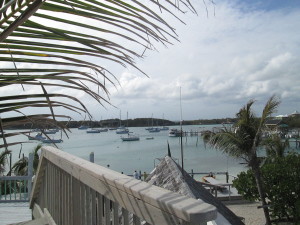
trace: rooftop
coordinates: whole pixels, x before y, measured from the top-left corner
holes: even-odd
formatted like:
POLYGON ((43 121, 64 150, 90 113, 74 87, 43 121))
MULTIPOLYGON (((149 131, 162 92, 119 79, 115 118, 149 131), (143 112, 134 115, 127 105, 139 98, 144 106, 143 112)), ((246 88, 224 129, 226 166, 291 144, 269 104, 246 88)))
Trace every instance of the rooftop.
POLYGON ((154 185, 188 196, 189 197, 201 200, 209 204, 213 205, 217 208, 218 212, 217 224, 227 224, 242 225, 244 224, 238 216, 237 216, 219 200, 212 195, 209 191, 204 188, 201 184, 197 182, 185 171, 182 172, 181 168, 171 157, 167 156, 165 158, 161 159, 160 163, 156 167, 150 174, 147 178, 147 182, 154 185))

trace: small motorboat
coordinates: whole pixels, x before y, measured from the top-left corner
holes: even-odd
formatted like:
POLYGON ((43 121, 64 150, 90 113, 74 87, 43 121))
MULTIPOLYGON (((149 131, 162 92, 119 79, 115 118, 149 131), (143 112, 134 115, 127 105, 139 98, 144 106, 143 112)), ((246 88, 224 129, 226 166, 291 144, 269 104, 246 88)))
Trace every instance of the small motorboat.
POLYGON ((41 141, 44 143, 60 143, 64 141, 61 139, 45 139, 41 141))
POLYGON ((98 130, 100 130, 100 132, 107 132, 108 130, 108 128, 102 128, 98 130))
POLYGON ((81 125, 81 126, 77 128, 80 130, 85 130, 89 128, 89 126, 81 125))
POLYGON ((50 129, 48 130, 44 130, 44 133, 47 134, 54 134, 58 131, 55 129, 50 129))
POLYGON ((209 173, 209 174, 202 177, 202 181, 204 182, 211 183, 209 182, 210 178, 209 180, 210 177, 214 179, 217 177, 212 173, 209 173))
POLYGON ((218 190, 222 192, 227 190, 226 186, 224 186, 224 184, 218 180, 216 180, 216 178, 214 174, 211 173, 207 175, 202 177, 202 181, 210 184, 217 187, 218 190))
POLYGON ((169 137, 180 137, 182 133, 180 130, 176 129, 171 129, 169 132, 169 137))
POLYGON ((122 141, 139 141, 140 140, 139 136, 134 135, 130 134, 127 135, 129 136, 123 136, 121 137, 122 141))
POLYGON ((98 133, 102 132, 98 129, 90 129, 92 130, 87 130, 86 133, 98 133))
POLYGON ((154 137, 146 137, 146 140, 150 140, 154 139, 154 137))
POLYGON ((160 132, 161 129, 157 127, 154 127, 148 130, 151 134, 152 133, 160 132))
POLYGON ((46 139, 46 137, 43 137, 41 133, 39 133, 34 136, 32 136, 28 135, 28 139, 31 140, 36 140, 41 141, 46 139))

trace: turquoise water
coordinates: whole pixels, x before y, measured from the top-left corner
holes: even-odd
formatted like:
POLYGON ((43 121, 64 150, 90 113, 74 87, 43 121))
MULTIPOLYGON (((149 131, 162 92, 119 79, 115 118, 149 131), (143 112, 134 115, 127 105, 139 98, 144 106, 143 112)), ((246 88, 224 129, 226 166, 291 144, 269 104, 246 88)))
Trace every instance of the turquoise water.
MULTIPOLYGON (((178 162, 181 163, 180 145, 179 138, 173 137, 168 137, 168 131, 162 131, 158 133, 150 133, 143 127, 129 127, 130 131, 140 136, 140 141, 128 142, 124 142, 120 139, 121 135, 116 134, 115 131, 111 131, 99 133, 91 133, 87 134, 85 130, 71 129, 71 133, 69 133, 69 139, 63 134, 63 143, 57 144, 58 148, 64 151, 88 160, 91 152, 95 153, 95 163, 104 166, 110 165, 110 169, 128 174, 132 174, 134 170, 149 172, 153 170, 154 166, 159 161, 155 159, 164 157, 167 153, 167 142, 169 142, 171 152, 173 157, 178 158, 178 162), (154 139, 146 140, 147 137, 154 137, 154 139)), ((209 148, 205 148, 202 138, 195 136, 183 137, 184 169, 189 172, 193 169, 196 172, 224 172, 228 171, 230 174, 235 175, 246 168, 240 162, 242 161, 228 157, 219 151, 209 148)), ((28 143, 23 144, 21 152, 27 155, 40 142, 36 141, 31 141, 28 143)), ((194 131, 212 128, 214 126, 183 126, 184 131, 194 131)), ((13 162, 17 160, 20 150, 20 146, 10 147, 13 152, 13 162)), ((18 140, 28 141, 26 137, 18 137, 18 140)), ((61 134, 50 135, 50 137, 59 138, 61 134)))

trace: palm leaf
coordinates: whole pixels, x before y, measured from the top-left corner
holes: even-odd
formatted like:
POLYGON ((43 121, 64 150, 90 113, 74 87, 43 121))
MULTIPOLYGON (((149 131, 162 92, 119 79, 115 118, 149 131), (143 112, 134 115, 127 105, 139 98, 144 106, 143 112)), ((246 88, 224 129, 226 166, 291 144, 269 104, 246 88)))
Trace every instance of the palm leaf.
MULTIPOLYGON (((9 150, 5 150, 1 152, 0 155, 0 173, 1 175, 4 171, 5 173, 5 168, 7 160, 8 155, 12 152, 9 150)), ((4 146, 2 146, 6 148, 8 146, 6 145, 4 146)))
MULTIPOLYGON (((179 5, 168 0, 162 1, 149 1, 150 5, 146 5, 139 1, 134 0, 130 2, 111 0, 104 1, 100 0, 48 0, 43 2, 39 0, 28 1, 20 0, 13 0, 0 3, 0 61, 10 66, 1 67, 0 87, 23 85, 25 89, 40 86, 38 94, 30 95, 0 96, 0 113, 5 116, 12 112, 18 112, 20 116, 0 118, 2 122, 1 129, 23 123, 30 123, 43 128, 50 125, 63 127, 56 119, 71 119, 64 115, 56 115, 55 111, 59 106, 71 112, 85 113, 92 117, 83 102, 71 96, 49 92, 49 86, 67 90, 76 90, 87 94, 101 105, 110 104, 108 86, 115 86, 118 82, 117 78, 104 66, 108 61, 125 67, 131 66, 144 74, 135 63, 136 57, 143 57, 144 49, 155 49, 154 43, 166 45, 178 40, 175 30, 164 18, 170 15, 182 22, 177 14, 183 14, 186 10, 196 13, 189 0, 182 0, 179 5), (23 110, 27 108, 50 108, 50 114, 40 114, 24 115, 23 110), (171 8, 176 8, 178 13, 174 14, 171 8), (91 63, 96 59, 98 63, 91 63), (105 80, 100 83, 99 78, 105 80), (72 100, 71 104, 66 102, 72 100)), ((5 137, 10 136, 8 132, 3 135, 4 145, 9 146, 10 142, 5 144, 5 137)))

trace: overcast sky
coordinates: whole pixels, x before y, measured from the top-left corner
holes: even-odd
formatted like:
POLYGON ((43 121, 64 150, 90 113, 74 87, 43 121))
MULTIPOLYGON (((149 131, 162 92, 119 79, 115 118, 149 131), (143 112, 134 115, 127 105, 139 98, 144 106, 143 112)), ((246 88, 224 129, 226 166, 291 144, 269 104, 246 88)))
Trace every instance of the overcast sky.
POLYGON ((111 101, 118 109, 107 106, 107 110, 99 109, 93 114, 98 118, 114 118, 119 116, 119 108, 122 113, 123 120, 128 110, 129 118, 149 117, 153 116, 157 118, 163 117, 172 120, 180 120, 180 88, 181 86, 183 120, 234 117, 238 110, 251 99, 256 99, 255 110, 259 116, 261 109, 271 95, 276 94, 282 101, 277 114, 289 114, 296 110, 300 111, 300 78, 300 1, 296 0, 242 1, 223 0, 215 1, 215 5, 207 4, 208 16, 201 0, 195 5, 199 15, 197 16, 190 14, 183 18, 187 25, 176 24, 180 42, 166 48, 160 47, 158 52, 147 52, 145 59, 137 61, 139 67, 151 77, 149 79, 133 69, 124 69, 116 73, 121 85, 116 89, 111 89, 111 101))
MULTIPOLYGON (((198 16, 189 13, 181 18, 185 21, 186 25, 176 22, 172 25, 176 27, 180 42, 173 41, 174 45, 166 46, 157 46, 158 52, 147 51, 144 59, 137 61, 137 66, 150 76, 148 78, 133 68, 109 68, 118 78, 120 85, 115 88, 110 88, 110 101, 116 108, 105 104, 106 108, 95 106, 95 101, 85 101, 95 120, 103 119, 118 118, 121 109, 122 119, 126 119, 126 111, 130 118, 152 117, 173 120, 180 120, 180 86, 181 88, 183 120, 235 117, 237 111, 251 99, 257 100, 255 106, 258 116, 261 112, 262 107, 273 94, 277 95, 282 101, 277 114, 290 114, 296 110, 300 111, 300 78, 300 0, 214 0, 214 5, 207 1, 207 12, 202 0, 191 1, 198 12, 198 16)), ((84 100, 87 96, 81 96, 84 100)))

